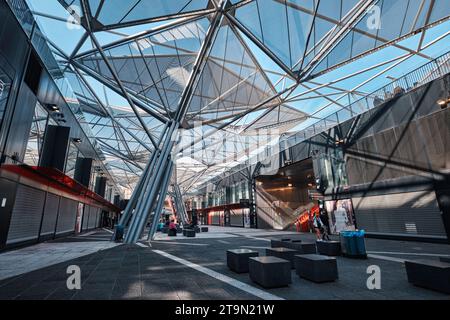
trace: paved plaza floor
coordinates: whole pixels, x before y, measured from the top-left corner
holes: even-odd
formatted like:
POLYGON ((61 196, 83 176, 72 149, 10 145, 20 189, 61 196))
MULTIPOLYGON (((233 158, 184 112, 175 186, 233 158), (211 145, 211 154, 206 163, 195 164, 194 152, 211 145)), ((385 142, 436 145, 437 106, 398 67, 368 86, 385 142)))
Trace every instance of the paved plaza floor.
MULTIPOLYGON (((180 235, 175 238, 159 233, 151 243, 143 240, 136 245, 110 243, 111 233, 101 229, 89 233, 56 240, 0 254, 0 299, 136 299, 168 299, 173 300, 198 299, 207 300, 272 299, 317 300, 366 299, 399 300, 408 299, 450 299, 449 295, 413 286, 408 282, 403 261, 409 259, 437 259, 441 256, 450 256, 450 245, 374 239, 365 239, 369 258, 364 260, 337 257, 339 279, 335 282, 319 284, 299 278, 292 269, 292 285, 283 288, 265 289, 251 281, 248 274, 236 274, 228 269, 226 263, 226 249, 249 248, 259 251, 260 255, 265 255, 265 248, 270 247, 270 238, 281 238, 295 233, 291 232, 209 226, 209 232, 197 234, 196 238, 186 238, 180 235), (368 290, 366 283, 368 276, 367 267, 375 264, 381 268, 381 290, 368 290), (81 290, 71 290, 67 289, 67 268, 72 265, 79 266, 81 271, 81 290)), ((305 242, 314 242, 314 234, 296 234, 305 242)))

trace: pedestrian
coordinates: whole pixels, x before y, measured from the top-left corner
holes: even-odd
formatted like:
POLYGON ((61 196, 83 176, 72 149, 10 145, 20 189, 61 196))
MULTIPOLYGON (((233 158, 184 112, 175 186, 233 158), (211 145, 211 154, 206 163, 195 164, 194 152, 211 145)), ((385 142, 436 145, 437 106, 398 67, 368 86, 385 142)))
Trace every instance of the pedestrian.
POLYGON ((324 211, 326 210, 322 210, 320 217, 320 219, 322 223, 323 227, 322 225, 323 232, 322 230, 322 240, 325 240, 330 241, 330 237, 329 236, 330 232, 329 223, 329 219, 327 213, 324 211))
POLYGON ((317 214, 314 214, 313 217, 313 224, 317 239, 317 240, 322 241, 322 235, 323 223, 320 218, 317 214))

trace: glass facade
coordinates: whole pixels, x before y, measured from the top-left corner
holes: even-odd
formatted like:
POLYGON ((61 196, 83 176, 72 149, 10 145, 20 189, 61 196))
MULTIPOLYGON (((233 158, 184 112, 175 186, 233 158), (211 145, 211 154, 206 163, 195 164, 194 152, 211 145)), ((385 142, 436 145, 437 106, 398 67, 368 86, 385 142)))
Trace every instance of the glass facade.
POLYGON ((28 141, 24 158, 24 163, 31 166, 38 166, 40 157, 42 151, 42 147, 46 128, 47 128, 49 117, 48 113, 38 102, 35 107, 33 118, 28 141))
POLYGON ((344 156, 342 149, 338 148, 331 150, 325 154, 320 154, 315 160, 315 166, 314 164, 316 178, 320 178, 322 187, 327 189, 330 188, 337 188, 341 187, 348 186, 348 180, 344 156))
POLYGON ((74 178, 76 161, 79 156, 82 157, 82 155, 75 144, 76 143, 70 142, 69 145, 66 162, 65 173, 68 177, 74 178))
POLYGON ((2 122, 3 117, 6 107, 10 91, 12 80, 3 70, 0 66, 0 127, 2 122))

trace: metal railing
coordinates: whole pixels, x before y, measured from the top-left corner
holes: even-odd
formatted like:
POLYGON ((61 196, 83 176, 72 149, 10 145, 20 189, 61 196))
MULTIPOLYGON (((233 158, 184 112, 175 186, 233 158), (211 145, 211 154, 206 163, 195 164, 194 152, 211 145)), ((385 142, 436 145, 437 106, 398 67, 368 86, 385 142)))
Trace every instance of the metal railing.
POLYGON ((388 101, 393 98, 402 95, 415 89, 423 85, 439 78, 450 72, 450 52, 448 52, 397 79, 362 98, 351 103, 344 108, 320 120, 306 128, 290 136, 284 138, 280 138, 280 152, 288 148, 336 126, 343 122, 348 120, 373 108, 388 101))

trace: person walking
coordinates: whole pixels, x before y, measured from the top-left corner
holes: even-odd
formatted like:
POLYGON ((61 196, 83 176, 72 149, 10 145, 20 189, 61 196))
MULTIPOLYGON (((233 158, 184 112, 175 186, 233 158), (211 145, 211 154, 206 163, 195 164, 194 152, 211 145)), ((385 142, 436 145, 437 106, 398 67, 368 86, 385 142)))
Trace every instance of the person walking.
POLYGON ((322 240, 325 240, 330 241, 330 237, 329 236, 330 232, 329 223, 329 219, 327 213, 324 211, 326 210, 322 210, 320 215, 320 219, 322 223, 322 240))
POLYGON ((323 229, 323 224, 320 218, 317 214, 314 214, 313 217, 313 224, 316 235, 317 240, 322 240, 322 233, 321 229, 323 229))

